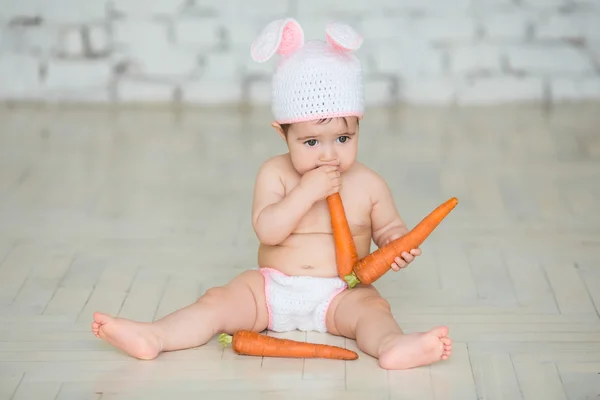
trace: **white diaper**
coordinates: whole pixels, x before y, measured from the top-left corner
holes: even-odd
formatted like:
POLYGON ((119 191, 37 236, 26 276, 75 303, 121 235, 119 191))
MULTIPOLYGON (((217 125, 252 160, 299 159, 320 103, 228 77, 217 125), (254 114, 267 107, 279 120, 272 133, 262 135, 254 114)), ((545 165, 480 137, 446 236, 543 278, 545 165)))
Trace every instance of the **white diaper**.
POLYGON ((333 298, 347 288, 346 282, 339 278, 328 278, 304 276, 288 276, 277 270, 270 268, 259 268, 265 279, 265 290, 269 319, 268 329, 275 332, 283 332, 296 330, 326 332, 326 317, 328 308, 333 298))

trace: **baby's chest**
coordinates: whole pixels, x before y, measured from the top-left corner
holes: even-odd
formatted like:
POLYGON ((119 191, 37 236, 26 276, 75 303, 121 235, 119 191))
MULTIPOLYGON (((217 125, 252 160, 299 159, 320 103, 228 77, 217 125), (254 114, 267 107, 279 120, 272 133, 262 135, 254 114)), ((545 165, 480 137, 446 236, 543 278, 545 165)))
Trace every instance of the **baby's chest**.
MULTIPOLYGON (((301 220, 298 226, 299 230, 326 232, 330 233, 332 231, 331 224, 331 219, 327 201, 323 200, 316 203, 312 207, 301 220)), ((346 217, 352 232, 356 234, 364 233, 365 229, 369 230, 371 225, 370 220, 370 210, 364 205, 351 201, 344 201, 344 208, 346 217)))

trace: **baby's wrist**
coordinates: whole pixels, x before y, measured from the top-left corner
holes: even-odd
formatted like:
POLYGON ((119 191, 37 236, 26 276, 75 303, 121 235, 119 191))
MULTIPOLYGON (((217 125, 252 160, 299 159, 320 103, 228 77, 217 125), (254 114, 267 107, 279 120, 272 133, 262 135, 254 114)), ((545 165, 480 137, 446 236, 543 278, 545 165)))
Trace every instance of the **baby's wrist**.
POLYGON ((307 204, 310 208, 314 203, 316 201, 314 197, 315 197, 311 192, 310 190, 300 184, 296 187, 296 192, 297 196, 302 200, 300 201, 307 203, 307 204))
POLYGON ((300 209, 302 209, 306 212, 311 208, 315 201, 313 196, 311 196, 311 191, 304 187, 299 185, 289 194, 294 197, 293 203, 300 209))

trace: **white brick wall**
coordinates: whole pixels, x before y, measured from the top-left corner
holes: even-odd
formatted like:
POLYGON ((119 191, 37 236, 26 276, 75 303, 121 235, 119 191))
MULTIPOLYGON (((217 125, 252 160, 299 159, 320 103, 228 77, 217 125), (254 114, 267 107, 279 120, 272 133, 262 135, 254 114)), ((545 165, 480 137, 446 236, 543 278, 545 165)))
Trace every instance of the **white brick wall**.
POLYGON ((30 100, 35 99, 39 92, 41 87, 39 75, 39 62, 35 57, 17 54, 10 57, 0 57, 0 94, 3 98, 19 100, 30 100))
POLYGON ((260 65, 250 59, 249 48, 255 36, 270 20, 287 16, 296 17, 303 27, 307 38, 324 38, 325 25, 331 18, 350 23, 364 35, 365 42, 358 54, 364 62, 367 103, 374 106, 403 102, 421 104, 485 104, 512 101, 566 101, 600 97, 600 0, 359 0, 355 1, 237 0, 204 1, 200 0, 0 0, 0 100, 23 100, 125 102, 188 102, 206 105, 243 102, 268 103, 270 96, 269 77, 276 64, 276 59, 260 65))
POLYGON ((517 77, 504 77, 495 76, 464 81, 457 91, 457 97, 458 103, 467 105, 478 104, 503 103, 518 101, 529 101, 543 98, 544 94, 543 82, 541 78, 535 77, 515 78, 517 77))
POLYGON ((526 45, 514 46, 507 49, 508 58, 511 68, 533 74, 547 75, 555 73, 560 75, 565 74, 571 74, 588 73, 593 72, 594 67, 586 53, 580 49, 572 47, 567 44, 555 44, 553 45, 526 45))

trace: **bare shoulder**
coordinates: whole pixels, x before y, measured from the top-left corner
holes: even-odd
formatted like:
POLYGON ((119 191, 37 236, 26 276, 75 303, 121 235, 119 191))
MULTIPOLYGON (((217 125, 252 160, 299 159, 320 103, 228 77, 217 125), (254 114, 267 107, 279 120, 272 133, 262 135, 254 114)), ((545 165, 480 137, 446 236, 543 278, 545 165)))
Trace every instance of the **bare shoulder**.
POLYGON ((358 162, 356 162, 351 171, 352 175, 354 175, 350 178, 356 181, 354 182, 362 187, 367 187, 371 190, 387 190, 388 188, 387 182, 385 180, 381 175, 374 170, 363 164, 358 162))
POLYGON ((261 165, 258 171, 258 178, 278 176, 281 177, 288 173, 292 166, 289 154, 286 153, 274 156, 264 161, 261 165))

